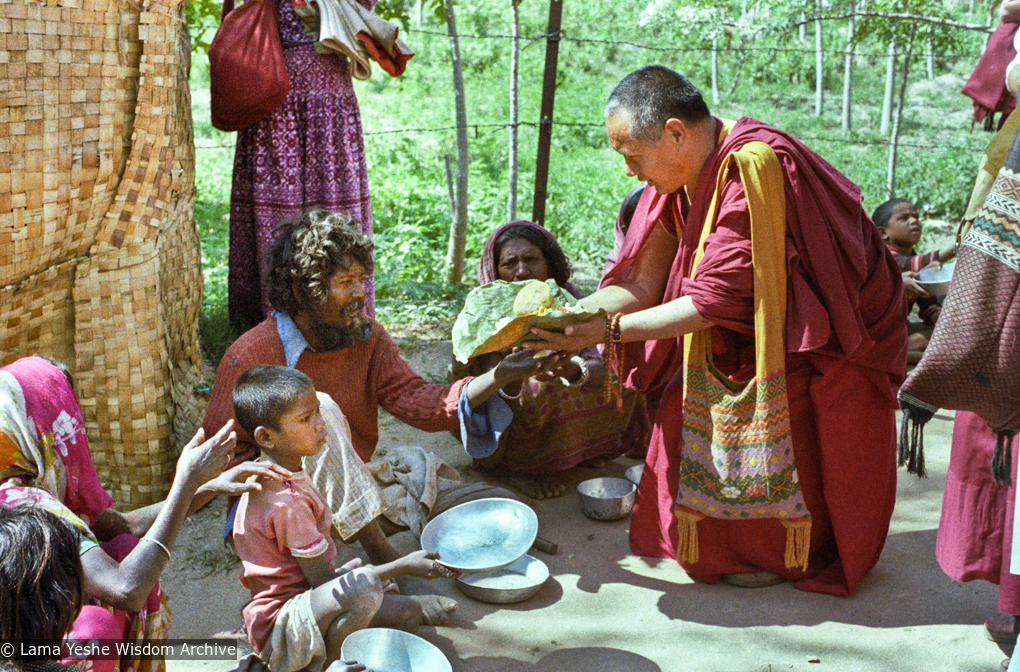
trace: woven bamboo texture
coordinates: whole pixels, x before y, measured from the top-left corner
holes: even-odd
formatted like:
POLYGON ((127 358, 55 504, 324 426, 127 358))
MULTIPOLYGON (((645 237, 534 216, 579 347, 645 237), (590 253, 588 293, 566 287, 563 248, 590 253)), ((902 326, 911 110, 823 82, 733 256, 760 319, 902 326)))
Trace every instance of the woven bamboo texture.
POLYGON ((194 221, 194 150, 188 82, 189 42, 181 1, 161 0, 139 3, 126 0, 0 0, 0 346, 4 363, 35 352, 63 359, 72 369, 98 474, 121 507, 132 508, 161 500, 169 489, 180 447, 200 423, 204 405, 192 390, 204 379, 198 339, 202 284, 199 243, 194 221))

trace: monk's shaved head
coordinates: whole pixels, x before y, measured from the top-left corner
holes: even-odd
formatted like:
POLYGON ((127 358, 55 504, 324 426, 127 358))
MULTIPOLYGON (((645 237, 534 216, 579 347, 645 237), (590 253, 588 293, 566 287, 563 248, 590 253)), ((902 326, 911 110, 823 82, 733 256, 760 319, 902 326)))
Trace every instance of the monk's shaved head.
POLYGON ((710 117, 710 111, 699 90, 683 75, 663 66, 649 65, 641 68, 624 77, 611 94, 605 108, 605 120, 619 114, 625 114, 629 120, 631 136, 637 139, 651 141, 659 139, 667 119, 676 118, 692 126, 710 117))

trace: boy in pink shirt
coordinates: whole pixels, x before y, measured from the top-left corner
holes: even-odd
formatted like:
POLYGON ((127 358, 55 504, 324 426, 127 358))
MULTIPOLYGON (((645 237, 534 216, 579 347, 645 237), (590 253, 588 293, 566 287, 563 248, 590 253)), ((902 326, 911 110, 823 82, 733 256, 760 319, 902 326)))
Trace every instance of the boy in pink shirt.
POLYGON ((233 527, 234 543, 243 564, 242 584, 251 591, 252 598, 242 611, 252 649, 273 672, 304 670, 319 672, 340 658, 341 645, 346 636, 365 627, 393 627, 408 630, 422 624, 422 611, 416 600, 387 592, 391 578, 408 574, 428 579, 455 574, 433 560, 437 555, 419 551, 380 566, 362 566, 358 559, 337 570, 331 565, 337 550, 329 532, 333 521, 328 506, 303 469, 302 459, 317 454, 326 441, 326 427, 319 410, 320 402, 311 380, 299 371, 285 367, 260 365, 248 370, 238 380, 232 396, 237 421, 261 447, 262 457, 292 472, 290 480, 263 483, 261 490, 242 495, 233 527))

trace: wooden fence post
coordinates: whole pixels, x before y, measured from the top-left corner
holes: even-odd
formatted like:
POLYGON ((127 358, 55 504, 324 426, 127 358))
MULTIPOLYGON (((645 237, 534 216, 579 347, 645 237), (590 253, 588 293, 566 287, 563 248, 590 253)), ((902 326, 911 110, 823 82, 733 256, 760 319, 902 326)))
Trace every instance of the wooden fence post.
POLYGON ((557 69, 558 52, 563 0, 550 0, 550 8, 547 35, 547 45, 540 116, 532 220, 541 226, 545 226, 545 213, 552 125, 557 69))

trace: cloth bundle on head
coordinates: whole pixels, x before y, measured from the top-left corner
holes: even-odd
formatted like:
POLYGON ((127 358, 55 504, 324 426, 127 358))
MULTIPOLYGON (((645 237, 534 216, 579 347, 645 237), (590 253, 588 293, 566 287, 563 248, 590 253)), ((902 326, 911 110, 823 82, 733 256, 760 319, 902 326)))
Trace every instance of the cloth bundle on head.
MULTIPOLYGON (((558 242, 551 232, 539 225, 527 220, 515 220, 499 227, 490 235, 484 247, 477 272, 477 278, 479 285, 484 285, 500 279, 498 270, 499 260, 495 250, 496 242, 503 233, 514 227, 522 227, 530 229, 538 233, 550 242, 551 246, 558 251, 560 256, 565 257, 558 242)), ((569 269, 566 280, 561 286, 575 298, 582 299, 582 293, 569 280, 569 269)))
POLYGON ((998 436, 992 463, 993 476, 998 483, 1010 482, 1010 442, 1020 428, 1020 348, 1015 347, 1020 334, 1020 164, 1020 136, 1015 136, 990 191, 960 246, 952 282, 939 319, 924 355, 899 391, 899 400, 903 413, 898 460, 909 472, 925 476, 922 427, 939 408, 970 411, 982 417, 998 436))
POLYGON ((307 34, 317 40, 316 49, 323 53, 331 51, 350 59, 352 76, 356 79, 367 80, 371 75, 371 60, 375 60, 388 74, 395 77, 404 73, 407 61, 415 55, 406 44, 398 38, 399 27, 381 18, 354 0, 293 0, 294 8, 307 34))

